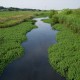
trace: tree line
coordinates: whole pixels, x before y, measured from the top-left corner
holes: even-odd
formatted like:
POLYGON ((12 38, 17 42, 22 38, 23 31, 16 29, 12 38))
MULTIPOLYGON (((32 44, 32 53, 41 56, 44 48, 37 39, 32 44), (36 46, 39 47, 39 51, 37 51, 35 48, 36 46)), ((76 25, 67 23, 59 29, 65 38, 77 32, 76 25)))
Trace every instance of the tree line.
POLYGON ((20 9, 22 8, 11 7, 7 8, 7 7, 0 6, 0 11, 42 11, 39 9, 34 9, 24 8, 20 9))

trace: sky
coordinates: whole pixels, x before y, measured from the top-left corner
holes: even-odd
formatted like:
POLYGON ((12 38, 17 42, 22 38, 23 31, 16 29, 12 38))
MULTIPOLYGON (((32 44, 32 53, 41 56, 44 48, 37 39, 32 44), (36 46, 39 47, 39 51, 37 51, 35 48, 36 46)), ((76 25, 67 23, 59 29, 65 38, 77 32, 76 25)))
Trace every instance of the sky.
POLYGON ((58 10, 66 8, 74 9, 75 8, 80 8, 80 0, 0 0, 0 6, 8 7, 12 7, 25 8, 39 9, 49 10, 52 9, 58 10))

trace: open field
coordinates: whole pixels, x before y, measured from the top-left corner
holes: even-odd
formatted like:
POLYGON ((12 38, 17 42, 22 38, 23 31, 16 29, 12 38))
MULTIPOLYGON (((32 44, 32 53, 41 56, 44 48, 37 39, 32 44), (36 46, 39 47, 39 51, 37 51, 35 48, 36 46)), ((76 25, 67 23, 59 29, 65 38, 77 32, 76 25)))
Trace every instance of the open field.
POLYGON ((50 22, 53 26, 53 28, 57 29, 59 31, 56 38, 58 43, 54 45, 53 45, 50 47, 48 53, 49 51, 49 59, 50 63, 52 66, 54 68, 62 75, 66 77, 67 80, 80 80, 80 14, 79 16, 80 12, 80 9, 73 10, 69 10, 68 9, 64 10, 56 14, 54 14, 54 10, 50 15, 50 19, 46 20, 43 20, 46 22, 50 22))
POLYGON ((18 11, 13 11, 11 12, 7 11, 5 12, 0 12, 0 28, 4 28, 13 26, 21 23, 21 22, 25 22, 26 21, 34 15, 34 13, 32 12, 25 11, 21 12, 23 11, 16 12, 18 11))
POLYGON ((23 22, 27 21, 35 16, 46 16, 44 15, 49 13, 48 12, 40 11, 10 11, 12 12, 8 11, 2 11, 4 12, 0 12, 0 28, 4 28, 14 26, 23 22))

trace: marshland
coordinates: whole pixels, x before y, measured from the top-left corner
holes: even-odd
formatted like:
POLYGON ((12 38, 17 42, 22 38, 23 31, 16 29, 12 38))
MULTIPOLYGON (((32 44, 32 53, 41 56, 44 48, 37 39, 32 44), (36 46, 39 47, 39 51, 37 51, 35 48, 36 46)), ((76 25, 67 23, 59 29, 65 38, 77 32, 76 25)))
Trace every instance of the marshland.
POLYGON ((11 8, 2 7, 1 5, 0 10, 0 80, 80 80, 80 8, 74 9, 68 9, 70 8, 60 10, 56 10, 54 9, 50 10, 32 9, 25 9, 10 7, 11 8))

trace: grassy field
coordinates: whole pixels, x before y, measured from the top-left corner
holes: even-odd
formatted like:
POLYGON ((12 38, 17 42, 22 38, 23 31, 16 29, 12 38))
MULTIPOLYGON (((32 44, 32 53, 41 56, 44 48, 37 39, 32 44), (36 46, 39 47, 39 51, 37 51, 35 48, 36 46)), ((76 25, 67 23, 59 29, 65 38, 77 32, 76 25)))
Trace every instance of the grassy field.
POLYGON ((50 18, 51 19, 45 20, 43 21, 48 22, 52 24, 53 29, 57 29, 59 31, 56 38, 57 40, 57 44, 52 45, 49 49, 48 51, 49 53, 49 59, 51 65, 53 65, 51 66, 57 70, 57 72, 58 72, 65 77, 66 77, 67 80, 80 80, 80 14, 79 16, 80 12, 80 9, 72 10, 67 9, 56 13, 56 15, 54 11, 52 13, 51 11, 50 18))
POLYGON ((48 11, 44 12, 45 11, 3 11, 5 12, 0 12, 0 28, 4 28, 14 26, 23 22, 27 21, 35 16, 36 18, 36 16, 39 17, 43 16, 43 17, 48 15, 48 11))
POLYGON ((4 28, 14 26, 21 23, 26 21, 31 18, 32 18, 35 13, 34 12, 24 11, 13 11, 11 12, 8 11, 4 12, 0 12, 0 28, 4 28))

